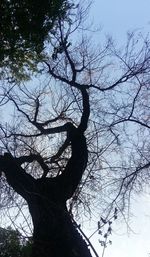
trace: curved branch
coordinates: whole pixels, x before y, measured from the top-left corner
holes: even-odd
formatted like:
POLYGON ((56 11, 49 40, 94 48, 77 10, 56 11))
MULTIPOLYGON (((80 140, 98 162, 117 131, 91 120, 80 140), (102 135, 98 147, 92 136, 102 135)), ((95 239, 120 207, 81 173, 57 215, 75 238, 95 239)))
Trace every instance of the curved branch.
POLYGON ((131 118, 124 118, 122 119, 117 121, 111 124, 111 126, 114 126, 120 123, 127 122, 131 122, 136 123, 148 129, 150 129, 150 125, 144 123, 144 122, 131 118))
POLYGON ((23 156, 16 158, 15 157, 16 162, 20 165, 26 162, 30 163, 34 161, 37 161, 40 165, 44 172, 42 176, 42 177, 46 177, 46 175, 47 175, 49 171, 49 167, 47 165, 44 161, 41 155, 37 154, 39 155, 33 154, 31 154, 27 156, 23 156))

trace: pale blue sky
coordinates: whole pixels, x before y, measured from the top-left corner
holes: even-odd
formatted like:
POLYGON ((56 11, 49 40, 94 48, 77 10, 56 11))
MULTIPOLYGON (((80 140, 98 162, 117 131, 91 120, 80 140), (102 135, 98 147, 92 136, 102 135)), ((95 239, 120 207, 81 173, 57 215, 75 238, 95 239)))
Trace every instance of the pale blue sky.
MULTIPOLYGON (((101 40, 101 34, 111 34, 116 41, 122 45, 125 41, 127 31, 138 29, 147 34, 150 30, 150 0, 128 0, 124 1, 120 0, 95 0, 92 6, 91 12, 91 16, 94 20, 94 22, 97 26, 101 26, 102 30, 96 39, 101 40)), ((127 234, 127 227, 120 223, 115 227, 114 225, 114 230, 112 238, 111 238, 113 242, 112 246, 109 246, 105 253, 105 257, 148 257, 150 252, 150 238, 149 234, 150 228, 150 195, 146 195, 141 197, 137 197, 132 206, 133 212, 134 217, 131 217, 130 222, 131 227, 135 233, 127 234)), ((101 257, 100 250, 100 246, 97 241, 99 239, 95 238, 94 243, 97 251, 101 257)))
POLYGON ((120 0, 94 0, 92 6, 91 15, 94 19, 95 23, 102 26, 104 34, 105 33, 109 33, 118 40, 120 40, 125 37, 126 32, 129 30, 139 29, 148 31, 149 29, 150 31, 150 1, 148 0, 128 0, 124 1, 120 0))

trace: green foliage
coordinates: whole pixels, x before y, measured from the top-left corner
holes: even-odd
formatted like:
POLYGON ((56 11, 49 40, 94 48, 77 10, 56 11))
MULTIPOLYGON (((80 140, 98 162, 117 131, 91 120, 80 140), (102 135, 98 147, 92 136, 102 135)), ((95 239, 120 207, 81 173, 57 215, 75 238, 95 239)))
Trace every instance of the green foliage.
POLYGON ((58 17, 65 19, 68 9, 72 7, 69 5, 68 0, 24 0, 1 0, 0 23, 0 77, 10 76, 11 71, 11 77, 17 77, 17 79, 26 79, 30 76, 29 71, 35 71, 39 60, 43 58, 41 54, 44 48, 44 44, 52 30, 55 31, 58 17))
POLYGON ((14 230, 10 227, 6 228, 8 229, 0 228, 0 257, 29 257, 31 250, 31 243, 28 239, 28 241, 23 241, 20 234, 17 230, 14 230))

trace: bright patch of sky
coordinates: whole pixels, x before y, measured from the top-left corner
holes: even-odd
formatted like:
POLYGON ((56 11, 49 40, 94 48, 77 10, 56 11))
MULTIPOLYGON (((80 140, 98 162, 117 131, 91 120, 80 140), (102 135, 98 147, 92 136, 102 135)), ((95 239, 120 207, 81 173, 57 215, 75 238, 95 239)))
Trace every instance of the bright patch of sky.
MULTIPOLYGON (((124 1, 118 0, 95 0, 92 5, 91 13, 91 17, 96 25, 101 27, 103 29, 95 39, 101 40, 102 34, 106 35, 110 34, 119 44, 125 43, 126 35, 128 31, 138 30, 146 34, 150 31, 150 0, 128 0, 124 1)), ((133 232, 128 233, 126 225, 122 223, 118 222, 119 224, 113 227, 113 234, 111 238, 113 244, 107 248, 104 257, 146 257, 150 256, 150 239, 149 235, 150 227, 150 194, 146 194, 141 196, 136 196, 134 203, 132 203, 132 211, 133 215, 130 219, 130 226, 133 232)), ((99 243, 98 242, 98 237, 95 237, 93 243, 100 257, 102 256, 102 251, 99 243)))

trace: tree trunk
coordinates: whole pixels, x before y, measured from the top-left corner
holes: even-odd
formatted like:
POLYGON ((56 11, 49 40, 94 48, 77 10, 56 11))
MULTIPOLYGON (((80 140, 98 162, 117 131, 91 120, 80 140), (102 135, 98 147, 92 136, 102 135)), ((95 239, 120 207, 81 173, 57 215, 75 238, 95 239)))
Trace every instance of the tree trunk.
POLYGON ((34 227, 33 242, 34 240, 33 246, 32 257, 91 257, 90 252, 85 242, 75 227, 67 210, 66 205, 67 200, 72 197, 80 181, 87 164, 88 158, 88 154, 86 140, 83 134, 82 127, 78 130, 70 123, 65 125, 67 129, 69 141, 71 140, 72 154, 65 168, 60 175, 53 178, 44 178, 36 179, 27 173, 20 165, 26 161, 32 162, 32 156, 24 156, 17 159, 12 157, 10 153, 0 156, 0 165, 6 176, 8 184, 27 201, 32 218, 34 227))
POLYGON ((28 202, 30 211, 33 221, 34 228, 33 241, 33 246, 32 257, 91 257, 90 252, 84 240, 75 227, 67 210, 65 201, 60 193, 59 188, 57 188, 55 183, 51 183, 50 187, 48 179, 48 184, 41 180, 37 180, 38 184, 38 191, 32 199, 33 200, 28 202), (42 192, 44 188, 45 193, 42 192))
MULTIPOLYGON (((46 239, 43 239, 43 238, 39 236, 42 232, 43 228, 42 229, 42 224, 39 223, 40 229, 35 233, 34 234, 34 239, 32 253, 31 257, 84 257, 91 257, 90 251, 89 250, 85 242, 74 226, 70 223, 66 229, 63 225, 59 228, 59 231, 54 232, 52 231, 53 235, 49 235, 51 234, 51 230, 49 229, 45 235, 46 239)), ((48 227, 50 228, 52 225, 52 223, 50 219, 46 221, 48 227)), ((36 230, 36 227, 33 228, 36 230)))

